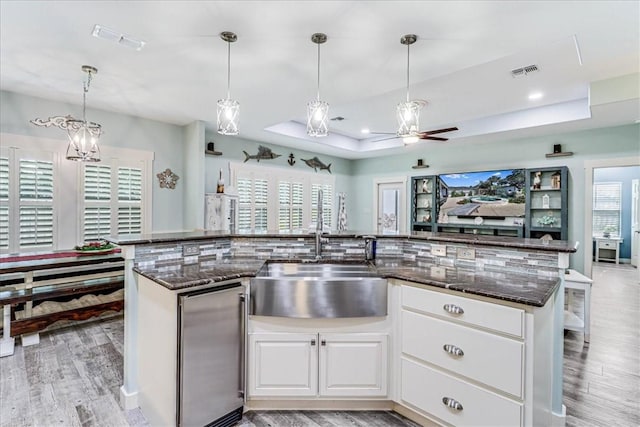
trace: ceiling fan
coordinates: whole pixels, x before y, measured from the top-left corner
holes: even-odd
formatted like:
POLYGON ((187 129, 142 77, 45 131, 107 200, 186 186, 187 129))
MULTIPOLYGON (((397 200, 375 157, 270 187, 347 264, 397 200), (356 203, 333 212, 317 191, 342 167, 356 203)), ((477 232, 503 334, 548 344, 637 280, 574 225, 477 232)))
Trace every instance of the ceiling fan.
POLYGON ((422 131, 418 131, 420 112, 427 102, 423 100, 411 100, 409 94, 410 46, 417 41, 418 36, 414 34, 407 34, 400 38, 401 44, 407 46, 407 64, 406 87, 406 101, 398 104, 396 114, 399 127, 395 134, 381 132, 376 134, 386 134, 394 136, 373 141, 376 142, 398 138, 402 138, 405 144, 411 144, 422 140, 448 141, 448 138, 432 136, 434 135, 458 130, 456 126, 452 127, 434 130, 422 131))
POLYGON ((416 142, 419 140, 447 141, 448 138, 433 136, 438 134, 460 130, 455 126, 453 127, 434 130, 421 131, 415 132, 408 136, 400 136, 396 133, 382 132, 370 132, 370 134, 387 135, 394 135, 385 138, 373 140, 373 142, 378 142, 392 139, 401 138, 407 143, 416 142), (410 139, 415 139, 412 141, 406 141, 410 139))

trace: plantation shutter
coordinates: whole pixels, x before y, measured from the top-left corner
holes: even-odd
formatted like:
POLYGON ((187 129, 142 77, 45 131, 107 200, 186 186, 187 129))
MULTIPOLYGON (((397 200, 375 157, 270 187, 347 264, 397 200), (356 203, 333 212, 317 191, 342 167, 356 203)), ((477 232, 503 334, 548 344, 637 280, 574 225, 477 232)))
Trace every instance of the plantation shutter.
POLYGON ((19 248, 41 247, 53 247, 53 221, 53 197, 54 189, 53 162, 40 160, 19 159, 19 197, 20 201, 19 214, 19 248))
POLYGON ((0 249, 8 249, 9 245, 9 161, 8 157, 0 157, 0 249))
POLYGON ((600 235, 605 232, 609 232, 613 235, 620 236, 621 216, 621 208, 622 188, 620 182, 611 182, 607 183, 594 183, 593 206, 593 236, 600 235))
POLYGON ((280 181, 278 184, 278 198, 279 202, 278 219, 278 230, 292 230, 302 228, 303 222, 303 201, 304 187, 302 183, 298 182, 292 182, 280 181))
POLYGON ((85 165, 84 172, 84 206, 83 237, 84 241, 95 241, 111 234, 111 167, 103 165, 85 165))
POLYGON ((142 232, 142 170, 137 168, 125 167, 118 167, 118 174, 117 190, 118 196, 117 221, 117 230, 118 234, 138 234, 142 232))
POLYGON ((238 202, 238 231, 246 231, 251 229, 252 193, 252 180, 247 178, 237 178, 238 202))
POLYGON ((254 230, 259 231, 264 231, 268 230, 267 204, 268 200, 268 184, 267 180, 261 179, 254 179, 254 230))

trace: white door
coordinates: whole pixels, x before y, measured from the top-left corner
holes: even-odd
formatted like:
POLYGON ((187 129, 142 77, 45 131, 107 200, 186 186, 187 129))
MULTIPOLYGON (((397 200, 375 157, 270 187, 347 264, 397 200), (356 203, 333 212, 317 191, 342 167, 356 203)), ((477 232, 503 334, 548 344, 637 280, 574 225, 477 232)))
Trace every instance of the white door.
POLYGON ((639 251, 640 247, 640 180, 636 179, 632 179, 632 207, 631 230, 631 264, 637 267, 640 265, 640 255, 639 251))
POLYGON ((349 334, 320 334, 319 379, 319 392, 321 396, 350 396, 354 397, 375 396, 386 396, 388 379, 387 360, 387 334, 363 334, 351 333, 349 334))
POLYGON ((251 333, 249 337, 249 379, 248 384, 250 396, 313 396, 317 395, 317 381, 318 363, 317 334, 289 333, 251 333))
POLYGON ((405 193, 406 181, 389 181, 387 182, 377 182, 376 195, 376 220, 377 232, 381 234, 397 234, 402 233, 406 230, 405 205, 405 193))

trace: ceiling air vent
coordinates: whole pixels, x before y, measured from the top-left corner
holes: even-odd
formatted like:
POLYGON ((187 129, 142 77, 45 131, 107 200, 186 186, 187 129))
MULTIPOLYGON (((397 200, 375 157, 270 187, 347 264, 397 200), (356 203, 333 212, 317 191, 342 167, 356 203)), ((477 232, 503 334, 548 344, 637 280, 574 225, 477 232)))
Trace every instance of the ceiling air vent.
POLYGON ((341 121, 345 120, 345 118, 341 116, 337 116, 330 119, 332 121, 341 121))
POLYGON ((514 78, 518 77, 522 77, 527 75, 531 73, 539 71, 539 69, 537 65, 533 64, 531 65, 530 65, 511 70, 511 74, 514 78))

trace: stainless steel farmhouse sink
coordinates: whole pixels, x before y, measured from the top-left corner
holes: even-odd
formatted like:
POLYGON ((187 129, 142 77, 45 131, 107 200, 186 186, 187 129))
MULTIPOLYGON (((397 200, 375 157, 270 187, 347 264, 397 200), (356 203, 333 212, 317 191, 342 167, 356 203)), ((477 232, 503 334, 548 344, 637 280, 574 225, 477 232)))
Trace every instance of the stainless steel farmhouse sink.
POLYGON ((387 280, 377 275, 375 269, 367 264, 301 263, 266 263, 251 281, 251 303, 250 314, 254 315, 299 318, 339 318, 383 316, 387 315, 387 280))

